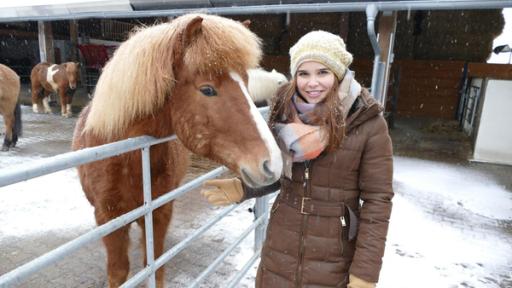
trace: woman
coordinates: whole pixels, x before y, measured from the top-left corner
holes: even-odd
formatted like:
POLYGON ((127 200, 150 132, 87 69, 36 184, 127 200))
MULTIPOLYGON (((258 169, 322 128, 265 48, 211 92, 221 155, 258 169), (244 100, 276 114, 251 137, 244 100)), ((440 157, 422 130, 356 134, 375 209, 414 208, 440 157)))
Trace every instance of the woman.
POLYGON ((379 277, 392 203, 392 147, 386 123, 381 114, 382 108, 353 78, 353 73, 346 68, 352 63, 352 55, 346 51, 345 44, 339 36, 323 31, 313 31, 303 36, 290 50, 290 72, 293 77, 289 84, 279 91, 272 107, 269 123, 283 151, 285 167, 280 181, 270 186, 256 189, 243 185, 238 178, 213 180, 204 183, 211 189, 204 189, 203 194, 213 205, 226 205, 281 190, 271 210, 271 214, 256 281, 256 287, 347 287, 352 288, 375 287, 379 277))

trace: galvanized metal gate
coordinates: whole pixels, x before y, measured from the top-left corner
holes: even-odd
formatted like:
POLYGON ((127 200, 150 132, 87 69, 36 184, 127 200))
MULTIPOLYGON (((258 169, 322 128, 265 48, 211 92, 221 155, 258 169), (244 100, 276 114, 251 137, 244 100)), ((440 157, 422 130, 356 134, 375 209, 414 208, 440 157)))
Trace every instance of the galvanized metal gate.
MULTIPOLYGON (((155 287, 155 271, 162 266, 183 250, 194 240, 239 206, 233 205, 224 209, 193 233, 164 253, 158 258, 154 260, 153 245, 153 237, 152 214, 154 210, 196 188, 200 187, 205 180, 215 178, 228 170, 224 167, 219 167, 167 193, 156 199, 151 199, 150 146, 176 140, 175 135, 159 139, 148 136, 143 136, 63 154, 15 167, 11 167, 7 170, 0 170, 0 187, 5 186, 92 162, 140 149, 142 153, 143 183, 144 204, 137 208, 92 230, 41 256, 5 274, 0 276, 0 287, 11 287, 21 283, 29 276, 59 260, 93 241, 97 241, 106 235, 126 225, 143 216, 145 217, 146 244, 147 266, 125 282, 122 287, 135 287, 146 279, 148 280, 148 287, 155 287)), ((245 274, 259 257, 268 217, 268 196, 256 200, 254 223, 248 223, 247 229, 229 246, 188 286, 197 287, 251 232, 255 230, 255 252, 239 272, 234 276, 226 287, 235 287, 245 274)), ((262 108, 259 112, 266 113, 269 108, 262 108)))

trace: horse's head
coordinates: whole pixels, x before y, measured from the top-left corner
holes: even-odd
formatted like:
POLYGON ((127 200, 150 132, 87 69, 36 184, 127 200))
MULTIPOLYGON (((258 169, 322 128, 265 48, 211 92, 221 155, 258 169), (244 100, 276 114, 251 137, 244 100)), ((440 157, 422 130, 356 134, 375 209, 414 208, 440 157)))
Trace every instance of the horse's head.
POLYGON ((280 73, 274 69, 270 72, 272 76, 272 77, 276 82, 278 86, 279 88, 288 82, 288 80, 284 74, 280 73))
POLYGON ((267 125, 252 101, 247 90, 248 77, 246 71, 249 65, 258 64, 260 57, 260 40, 240 23, 215 16, 205 16, 201 15, 194 18, 188 22, 174 48, 175 57, 173 68, 176 81, 170 99, 170 104, 173 126, 177 135, 187 148, 198 154, 214 159, 240 174, 247 184, 254 187, 271 184, 281 176, 282 164, 281 153, 267 125), (244 41, 238 41, 240 36, 244 36, 244 41))
POLYGON ((71 89, 76 89, 78 80, 79 80, 79 71, 80 63, 76 62, 67 62, 63 64, 65 68, 70 90, 71 89))
POLYGON ((160 137, 175 133, 185 146, 195 153, 211 158, 225 165, 242 176, 247 184, 254 187, 270 184, 280 177, 282 166, 281 153, 267 125, 250 99, 246 87, 248 79, 246 70, 257 66, 261 58, 260 40, 241 23, 222 17, 211 15, 188 14, 177 18, 171 22, 144 28, 132 34, 130 38, 120 46, 104 69, 98 82, 84 129, 107 141, 112 141, 142 134, 148 134, 160 137))

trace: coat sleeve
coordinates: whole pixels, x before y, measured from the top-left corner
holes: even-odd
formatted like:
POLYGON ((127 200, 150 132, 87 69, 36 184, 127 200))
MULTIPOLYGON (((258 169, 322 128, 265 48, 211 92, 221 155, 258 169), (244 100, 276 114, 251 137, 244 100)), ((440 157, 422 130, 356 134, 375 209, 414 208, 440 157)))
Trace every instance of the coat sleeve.
POLYGON ((392 145, 386 122, 382 116, 378 116, 376 119, 370 120, 371 124, 369 135, 362 154, 359 179, 360 197, 363 202, 360 212, 359 231, 357 236, 355 253, 350 269, 350 273, 360 278, 369 282, 377 283, 381 268, 392 205, 391 199, 394 195, 392 185, 393 170, 392 145))

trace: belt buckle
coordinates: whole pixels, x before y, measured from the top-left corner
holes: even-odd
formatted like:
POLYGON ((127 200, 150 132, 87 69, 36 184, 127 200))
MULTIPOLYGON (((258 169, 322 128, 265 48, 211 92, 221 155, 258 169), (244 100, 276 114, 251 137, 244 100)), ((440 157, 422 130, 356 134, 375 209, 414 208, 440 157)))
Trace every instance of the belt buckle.
POLYGON ((311 214, 308 212, 304 211, 305 201, 307 200, 311 200, 311 198, 307 197, 302 197, 301 202, 301 206, 300 213, 306 215, 311 214))

